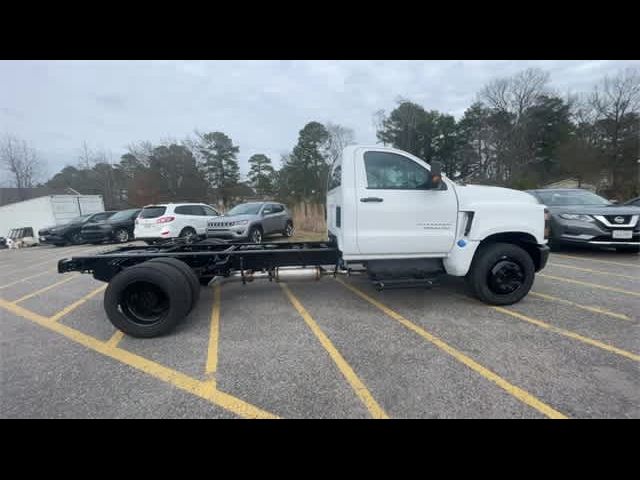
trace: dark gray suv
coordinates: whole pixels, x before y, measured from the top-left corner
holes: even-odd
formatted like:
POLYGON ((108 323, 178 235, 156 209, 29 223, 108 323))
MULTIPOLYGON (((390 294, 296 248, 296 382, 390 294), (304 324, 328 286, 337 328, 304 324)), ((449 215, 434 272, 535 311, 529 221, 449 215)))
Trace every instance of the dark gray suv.
POLYGON ((250 242, 259 244, 266 235, 281 234, 290 238, 294 232, 294 226, 291 214, 283 204, 274 202, 251 202, 235 206, 224 215, 211 219, 207 226, 207 237, 250 242))
POLYGON ((541 203, 547 206, 551 215, 550 224, 550 243, 557 245, 561 244, 568 245, 588 245, 600 247, 614 247, 617 251, 636 252, 640 251, 640 208, 635 206, 617 205, 590 191, 581 189, 541 189, 528 191, 541 203))

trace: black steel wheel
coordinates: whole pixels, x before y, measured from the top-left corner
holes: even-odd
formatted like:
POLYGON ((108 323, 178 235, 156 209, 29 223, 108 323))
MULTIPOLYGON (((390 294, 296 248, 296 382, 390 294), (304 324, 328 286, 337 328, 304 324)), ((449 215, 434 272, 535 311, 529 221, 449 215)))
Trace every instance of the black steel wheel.
POLYGON ((116 275, 109 284, 105 292, 104 301, 104 308, 111 323, 118 329, 131 336, 147 338, 159 336, 173 330, 178 323, 187 315, 192 303, 190 288, 184 280, 182 274, 175 268, 165 264, 156 262, 146 262, 127 268, 116 275))
POLYGON ((509 305, 517 302, 527 295, 533 283, 535 275, 535 266, 529 253, 517 245, 505 243, 494 243, 481 246, 475 254, 470 270, 467 276, 467 282, 473 294, 486 303, 496 305, 509 305))

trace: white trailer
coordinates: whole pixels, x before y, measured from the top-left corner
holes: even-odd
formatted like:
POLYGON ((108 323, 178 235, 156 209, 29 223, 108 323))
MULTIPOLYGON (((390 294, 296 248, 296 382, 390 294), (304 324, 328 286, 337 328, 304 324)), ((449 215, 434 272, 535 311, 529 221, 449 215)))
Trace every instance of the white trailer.
POLYGON ((33 228, 33 236, 37 239, 38 231, 42 228, 63 224, 80 215, 100 212, 104 211, 103 195, 49 195, 11 204, 0 206, 0 236, 8 236, 11 230, 17 228, 33 228))

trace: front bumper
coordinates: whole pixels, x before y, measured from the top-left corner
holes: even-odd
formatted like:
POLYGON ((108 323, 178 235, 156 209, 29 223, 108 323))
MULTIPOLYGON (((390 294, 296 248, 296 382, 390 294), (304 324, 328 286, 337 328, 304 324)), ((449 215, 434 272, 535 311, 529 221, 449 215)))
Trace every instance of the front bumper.
POLYGON ((67 243, 67 239, 62 236, 54 234, 47 234, 49 235, 45 235, 39 236, 39 241, 40 243, 49 244, 60 244, 67 243))
POLYGON ((537 271, 544 269, 547 263, 550 251, 550 250, 549 246, 545 245, 538 245, 537 247, 539 251, 539 263, 536 270, 537 271))
POLYGON ((552 223, 552 241, 556 243, 579 245, 608 246, 640 246, 640 223, 634 226, 608 227, 600 224, 600 222, 589 222, 570 220, 565 220, 555 216, 552 223), (613 238, 613 231, 620 231, 629 232, 631 238, 613 238))
POLYGON ((229 229, 207 229, 206 234, 207 238, 216 238, 237 240, 242 239, 246 239, 248 235, 248 228, 242 227, 235 228, 229 229))

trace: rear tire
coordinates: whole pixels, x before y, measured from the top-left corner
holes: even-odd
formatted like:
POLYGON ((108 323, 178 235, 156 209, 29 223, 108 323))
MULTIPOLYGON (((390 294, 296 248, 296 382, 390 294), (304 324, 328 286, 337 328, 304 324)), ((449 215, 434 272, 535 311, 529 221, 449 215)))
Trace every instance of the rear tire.
POLYGON ((156 262, 146 262, 127 268, 116 275, 109 284, 104 294, 104 307, 109 319, 114 326, 126 334, 134 337, 147 338, 156 337, 173 330, 180 321, 184 319, 191 307, 191 293, 189 287, 177 269, 165 264, 156 262))
POLYGON ((495 243, 480 247, 476 253, 469 272, 466 277, 467 283, 472 293, 483 302, 493 305, 509 305, 517 302, 527 295, 533 284, 535 276, 535 266, 529 254, 523 249, 517 245, 505 243, 495 243))
POLYGON ((180 233, 180 238, 183 238, 186 243, 194 243, 198 238, 197 232, 192 228, 190 227, 185 227, 180 233))
POLYGON ((150 262, 168 265, 180 272, 180 273, 189 286, 191 294, 191 307, 189 308, 189 312, 193 309, 199 300, 200 292, 200 284, 197 277, 192 269, 185 263, 175 258, 169 257, 157 257, 147 261, 150 262))
POLYGON ((130 240, 130 236, 129 232, 125 229, 118 229, 114 234, 114 239, 119 243, 124 243, 129 241, 130 240))
POLYGON ((288 221, 286 225, 284 232, 283 230, 283 235, 288 238, 292 237, 295 231, 294 226, 292 221, 288 221))

